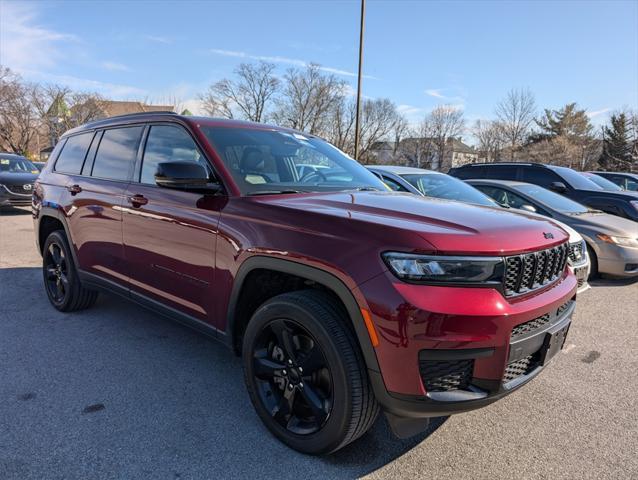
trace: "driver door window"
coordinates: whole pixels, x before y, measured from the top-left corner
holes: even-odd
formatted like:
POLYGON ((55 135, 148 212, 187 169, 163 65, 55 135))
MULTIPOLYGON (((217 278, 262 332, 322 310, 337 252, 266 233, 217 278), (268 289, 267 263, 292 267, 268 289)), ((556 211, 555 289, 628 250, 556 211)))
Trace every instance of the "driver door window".
POLYGON ((408 190, 397 182, 385 176, 383 176, 382 180, 393 191, 400 192, 408 192, 408 190))
POLYGON ((155 125, 150 128, 146 144, 140 177, 140 183, 155 185, 155 174, 159 163, 172 161, 183 162, 194 162, 199 163, 209 170, 206 161, 200 152, 191 136, 181 127, 170 125, 155 125))

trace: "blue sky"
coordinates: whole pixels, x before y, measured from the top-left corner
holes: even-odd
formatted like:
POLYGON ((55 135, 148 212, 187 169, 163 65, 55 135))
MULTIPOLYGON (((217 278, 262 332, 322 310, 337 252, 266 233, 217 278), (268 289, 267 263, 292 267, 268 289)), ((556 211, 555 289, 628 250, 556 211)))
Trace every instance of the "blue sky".
MULTIPOLYGON (((18 71, 27 79, 66 84, 79 90, 95 90, 116 99, 145 99, 158 102, 174 97, 196 110, 196 95, 213 82, 231 74, 238 63, 262 58, 277 64, 282 74, 288 68, 314 61, 354 85, 357 59, 359 1, 214 1, 117 1, 17 2, 0 0, 0 63, 18 71)), ((587 109, 594 123, 603 122, 611 111, 625 106, 638 109, 638 1, 496 2, 367 1, 364 94, 369 97, 389 97, 414 122, 440 103, 462 106, 469 122, 492 116, 495 104, 511 87, 528 87, 535 93, 538 106, 556 108, 574 100, 587 109)))

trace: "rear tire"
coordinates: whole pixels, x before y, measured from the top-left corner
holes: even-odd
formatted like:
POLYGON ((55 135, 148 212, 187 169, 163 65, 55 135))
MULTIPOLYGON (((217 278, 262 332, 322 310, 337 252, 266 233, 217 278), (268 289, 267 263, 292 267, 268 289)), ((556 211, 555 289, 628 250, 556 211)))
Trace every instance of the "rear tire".
POLYGON ((248 325, 243 340, 243 357, 245 380, 250 398, 259 416, 268 429, 280 440, 295 450, 310 454, 323 454, 336 451, 361 436, 372 426, 378 415, 379 408, 370 385, 366 368, 356 338, 347 323, 349 319, 332 297, 325 293, 314 290, 303 290, 279 295, 267 301, 255 312, 248 325))
POLYGON ((76 311, 88 308, 94 304, 97 298, 97 292, 87 289, 81 284, 64 231, 58 230, 51 233, 46 239, 43 250, 43 277, 45 289, 52 305, 58 310, 64 312, 76 311))

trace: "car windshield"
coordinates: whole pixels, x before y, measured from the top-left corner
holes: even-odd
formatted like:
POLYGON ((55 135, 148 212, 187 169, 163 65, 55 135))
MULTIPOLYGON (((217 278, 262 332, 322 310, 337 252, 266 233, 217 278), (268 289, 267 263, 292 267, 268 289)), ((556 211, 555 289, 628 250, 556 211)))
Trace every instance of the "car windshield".
POLYGON ((592 182, 596 184, 604 190, 613 191, 622 191, 622 188, 612 182, 601 176, 595 174, 582 172, 582 175, 592 182))
POLYGON ((25 158, 0 158, 0 172, 19 173, 39 173, 39 169, 35 165, 25 158))
POLYGON ((604 190, 593 182, 586 178, 578 172, 570 168, 564 167, 553 167, 552 170, 556 173, 561 176, 564 181, 568 183, 571 187, 575 189, 586 190, 604 190))
POLYGON ((422 193, 427 196, 464 202, 493 207, 499 207, 497 203, 486 195, 464 182, 458 179, 445 174, 435 173, 429 173, 427 174, 405 174, 401 176, 415 187, 422 193))
POLYGON ((518 186, 516 189, 539 202, 544 204, 550 208, 566 214, 581 214, 586 213, 590 210, 585 206, 571 200, 561 195, 548 190, 539 186, 529 184, 518 186))
POLYGON ((388 191, 383 183, 373 174, 357 162, 330 144, 313 136, 284 131, 226 127, 208 127, 202 126, 201 129, 213 146, 232 175, 242 194, 249 195, 306 192, 320 192, 354 190, 371 190, 388 191))

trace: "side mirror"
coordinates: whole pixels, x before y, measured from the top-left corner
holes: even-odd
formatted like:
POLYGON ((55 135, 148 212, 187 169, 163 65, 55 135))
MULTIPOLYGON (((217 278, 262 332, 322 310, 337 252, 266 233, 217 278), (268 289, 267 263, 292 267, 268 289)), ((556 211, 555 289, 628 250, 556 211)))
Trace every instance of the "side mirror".
POLYGON ((220 184, 211 182, 207 170, 200 164, 193 162, 163 162, 158 164, 155 179, 157 185, 161 187, 204 193, 215 193, 221 190, 220 184))
POLYGON ((550 189, 555 192, 560 193, 564 193, 568 190, 567 189, 566 185, 562 182, 552 182, 550 186, 550 189))
POLYGON ((521 206, 522 211, 523 210, 525 210, 532 213, 536 213, 537 211, 537 210, 534 206, 527 204, 525 204, 521 206))

